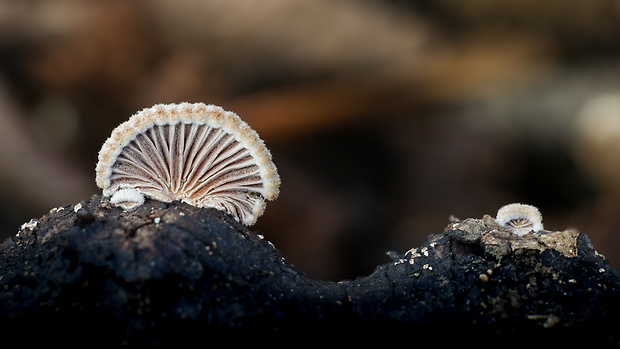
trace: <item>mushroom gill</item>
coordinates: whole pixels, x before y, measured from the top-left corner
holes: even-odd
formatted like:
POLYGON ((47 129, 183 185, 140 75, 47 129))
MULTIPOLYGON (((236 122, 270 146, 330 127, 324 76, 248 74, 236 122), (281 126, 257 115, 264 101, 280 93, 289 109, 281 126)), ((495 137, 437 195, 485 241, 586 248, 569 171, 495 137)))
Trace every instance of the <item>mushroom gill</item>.
POLYGON ((125 209, 132 209, 140 205, 139 198, 143 196, 166 202, 178 200, 200 207, 210 207, 225 211, 246 225, 252 225, 264 211, 266 200, 275 200, 279 193, 280 179, 270 153, 255 131, 235 114, 213 105, 181 103, 177 104, 161 104, 142 110, 117 127, 106 141, 99 153, 99 161, 96 168, 96 181, 105 196, 111 196, 111 203, 122 202, 125 209), (135 200, 135 204, 129 203, 127 198, 135 200))

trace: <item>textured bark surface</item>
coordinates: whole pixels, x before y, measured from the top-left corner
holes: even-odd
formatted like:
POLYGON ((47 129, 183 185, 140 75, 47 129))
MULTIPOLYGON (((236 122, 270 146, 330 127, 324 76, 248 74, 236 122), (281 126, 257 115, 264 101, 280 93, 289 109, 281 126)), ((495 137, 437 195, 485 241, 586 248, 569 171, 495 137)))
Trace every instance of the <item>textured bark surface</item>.
POLYGON ((197 208, 177 202, 168 204, 149 200, 131 214, 111 206, 98 195, 79 204, 53 209, 49 214, 25 224, 16 236, 7 240, 0 248, 0 327, 6 334, 19 335, 24 342, 131 343, 194 343, 218 336, 234 340, 249 335, 296 335, 310 339, 327 335, 364 340, 369 337, 404 338, 413 343, 552 343, 617 343, 620 339, 620 273, 595 251, 586 235, 570 231, 532 234, 520 237, 503 230, 489 217, 450 222, 443 233, 429 235, 424 245, 402 254, 391 252, 392 262, 378 267, 369 275, 336 283, 310 279, 286 261, 271 243, 221 212, 197 208))

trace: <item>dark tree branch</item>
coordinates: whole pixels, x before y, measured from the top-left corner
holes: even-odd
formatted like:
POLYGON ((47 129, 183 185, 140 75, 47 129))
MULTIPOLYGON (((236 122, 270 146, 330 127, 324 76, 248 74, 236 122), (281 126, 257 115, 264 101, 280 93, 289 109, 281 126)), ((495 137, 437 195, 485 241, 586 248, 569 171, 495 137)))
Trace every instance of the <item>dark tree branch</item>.
POLYGON ((261 334, 296 334, 314 338, 322 334, 366 338, 370 335, 391 338, 408 338, 411 342, 462 343, 493 343, 497 339, 512 344, 549 340, 556 344, 586 340, 590 343, 615 343, 620 340, 620 273, 595 251, 586 235, 570 231, 533 233, 520 237, 501 230, 491 217, 451 222, 443 233, 429 235, 424 245, 402 254, 392 253, 393 262, 380 266, 370 275, 337 283, 310 279, 287 262, 272 244, 222 213, 175 202, 170 204, 148 201, 131 214, 111 206, 98 195, 77 205, 54 210, 40 219, 24 225, 18 234, 0 246, 0 328, 7 334, 22 336, 24 342, 153 343, 191 343, 215 336, 261 334))

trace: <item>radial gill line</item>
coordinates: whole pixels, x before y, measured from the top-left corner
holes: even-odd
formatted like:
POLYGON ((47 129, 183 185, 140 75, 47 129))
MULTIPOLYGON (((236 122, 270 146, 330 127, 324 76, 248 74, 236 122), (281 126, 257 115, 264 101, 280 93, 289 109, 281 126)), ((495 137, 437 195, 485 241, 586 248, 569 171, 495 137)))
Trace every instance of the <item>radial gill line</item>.
POLYGON ((212 141, 213 146, 205 149, 205 151, 200 153, 206 157, 203 161, 200 157, 196 160, 200 161, 200 162, 197 168, 198 172, 193 174, 193 180, 189 181, 188 185, 192 187, 194 186, 204 178, 207 173, 212 173, 215 165, 217 161, 221 154, 222 149, 226 144, 229 139, 233 136, 227 133, 222 133, 221 135, 217 134, 213 135, 219 139, 217 141, 213 140, 212 141))
POLYGON ((160 184, 164 189, 165 185, 161 182, 160 176, 156 171, 157 168, 147 167, 148 164, 153 164, 153 162, 144 160, 151 160, 144 156, 145 153, 140 151, 132 144, 128 145, 131 151, 127 151, 127 149, 118 157, 114 167, 112 169, 112 178, 119 177, 117 180, 129 181, 130 178, 136 176, 136 174, 142 177, 148 176, 144 181, 154 180, 160 184), (133 171, 129 170, 133 167, 142 172, 133 171))
POLYGON ((141 150, 144 155, 145 160, 153 164, 153 167, 156 168, 160 176, 161 180, 165 183, 169 182, 169 176, 168 172, 163 165, 166 163, 164 158, 161 152, 157 151, 159 144, 155 130, 151 128, 143 134, 136 135, 136 141, 141 150))
POLYGON ((169 134, 171 138, 170 142, 171 150, 170 152, 172 157, 171 162, 172 162, 171 169, 172 174, 171 176, 172 180, 170 185, 172 192, 177 193, 181 188, 181 177, 182 169, 184 165, 184 160, 181 155, 185 152, 183 151, 184 143, 184 137, 180 135, 184 135, 184 123, 177 123, 177 124, 169 126, 169 134))
POLYGON ((216 145, 219 134, 218 130, 205 126, 207 129, 205 136, 205 141, 203 145, 199 148, 197 153, 194 159, 194 163, 191 170, 192 176, 188 180, 185 185, 189 187, 193 187, 200 177, 202 173, 206 171, 211 164, 211 160, 214 156, 214 152, 212 148, 215 143, 216 145))
POLYGON ((208 127, 204 125, 198 125, 192 124, 189 131, 186 135, 187 140, 186 142, 186 146, 183 158, 184 160, 184 168, 182 174, 182 178, 183 186, 185 186, 190 173, 194 173, 199 162, 196 159, 202 149, 200 145, 205 143, 205 140, 208 136, 208 127))

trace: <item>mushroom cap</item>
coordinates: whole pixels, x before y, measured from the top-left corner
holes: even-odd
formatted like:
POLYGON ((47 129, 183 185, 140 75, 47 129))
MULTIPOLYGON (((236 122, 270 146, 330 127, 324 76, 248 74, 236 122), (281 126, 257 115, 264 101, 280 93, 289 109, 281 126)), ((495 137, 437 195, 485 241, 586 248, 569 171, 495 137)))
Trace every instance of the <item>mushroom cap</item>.
POLYGON ((132 189, 150 198, 166 202, 178 200, 200 207, 211 207, 226 211, 244 224, 251 225, 264 212, 265 200, 275 200, 279 193, 280 178, 269 151, 256 132, 236 115, 217 106, 200 103, 181 103, 177 104, 159 104, 136 113, 128 120, 115 128, 100 150, 96 170, 96 183, 103 191, 104 196, 112 196, 120 190, 132 189))
POLYGON ((501 226, 521 236, 531 231, 540 231, 544 230, 541 214, 537 207, 530 205, 515 203, 505 205, 498 210, 496 218, 496 222, 501 226))

